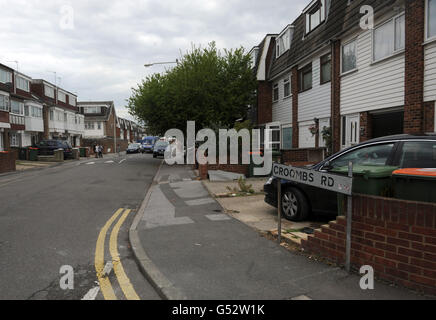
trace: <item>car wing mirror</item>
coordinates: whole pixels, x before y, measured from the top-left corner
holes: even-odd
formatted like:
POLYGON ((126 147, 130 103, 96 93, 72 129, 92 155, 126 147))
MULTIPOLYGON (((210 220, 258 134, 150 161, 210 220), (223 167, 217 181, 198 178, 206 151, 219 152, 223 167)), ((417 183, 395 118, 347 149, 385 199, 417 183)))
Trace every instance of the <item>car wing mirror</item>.
POLYGON ((329 171, 333 169, 333 166, 332 166, 330 161, 326 161, 322 167, 323 170, 329 171))

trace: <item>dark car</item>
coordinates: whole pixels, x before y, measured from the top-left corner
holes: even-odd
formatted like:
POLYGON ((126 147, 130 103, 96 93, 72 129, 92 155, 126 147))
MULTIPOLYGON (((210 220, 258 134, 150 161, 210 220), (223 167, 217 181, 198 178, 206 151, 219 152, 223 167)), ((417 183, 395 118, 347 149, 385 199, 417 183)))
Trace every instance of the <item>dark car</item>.
MULTIPOLYGON (((371 140, 346 149, 333 155, 308 169, 324 172, 328 172, 336 168, 347 166, 350 161, 355 165, 362 165, 397 166, 401 168, 436 168, 436 135, 415 136, 407 135, 396 135, 371 140)), ((332 215, 337 215, 338 210, 337 201, 337 194, 331 191, 325 190, 295 182, 281 180, 282 188, 282 213, 285 218, 292 221, 301 221, 307 219, 310 213, 318 213, 332 215)), ((264 186, 265 196, 265 202, 277 208, 277 187, 278 179, 271 177, 264 186)))
POLYGON ((61 140, 43 140, 36 146, 38 149, 38 154, 41 155, 54 155, 54 151, 59 149, 63 149, 64 151, 64 159, 73 158, 72 148, 71 144, 67 141, 61 140))
POLYGON ((127 154, 141 153, 142 152, 142 148, 140 143, 134 143, 129 145, 126 152, 127 152, 127 154))
POLYGON ((160 156, 164 157, 167 150, 169 146, 169 142, 165 141, 157 141, 155 145, 153 151, 153 158, 156 158, 160 156))

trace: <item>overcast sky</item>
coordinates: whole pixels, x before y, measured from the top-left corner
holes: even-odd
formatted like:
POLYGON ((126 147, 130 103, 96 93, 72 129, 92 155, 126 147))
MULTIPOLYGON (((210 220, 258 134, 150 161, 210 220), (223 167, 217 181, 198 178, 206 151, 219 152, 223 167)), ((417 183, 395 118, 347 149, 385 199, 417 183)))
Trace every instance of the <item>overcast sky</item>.
POLYGON ((124 107, 133 87, 149 74, 163 71, 165 67, 159 66, 144 68, 145 63, 173 61, 194 44, 205 45, 211 41, 216 41, 219 48, 234 48, 242 46, 249 50, 260 42, 265 34, 279 32, 299 15, 309 0, 140 0, 109 0, 105 1, 79 0, 70 1, 42 0, 0 0, 0 9, 2 13, 0 21, 0 62, 16 69, 16 63, 10 61, 18 61, 19 71, 35 78, 42 78, 54 83, 55 79, 53 71, 57 72, 57 83, 67 90, 78 94, 79 101, 90 100, 114 100, 119 116, 131 119, 124 107))

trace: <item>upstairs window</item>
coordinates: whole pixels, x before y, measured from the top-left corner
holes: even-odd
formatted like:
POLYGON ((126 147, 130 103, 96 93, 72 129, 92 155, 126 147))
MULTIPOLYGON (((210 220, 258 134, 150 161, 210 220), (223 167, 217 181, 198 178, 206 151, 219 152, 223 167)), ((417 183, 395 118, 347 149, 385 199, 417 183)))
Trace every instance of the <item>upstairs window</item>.
POLYGON ((329 11, 330 5, 331 0, 314 0, 306 9, 304 12, 306 16, 306 35, 312 31, 316 28, 323 22, 325 21, 329 11))
POLYGON ((435 38, 436 36, 436 0, 426 0, 426 19, 427 23, 426 30, 426 39, 435 38))
POLYGON ((331 81, 331 55, 330 53, 325 55, 320 58, 320 84, 324 84, 327 83, 331 81))
POLYGON ((54 88, 46 85, 44 87, 45 96, 49 97, 54 99, 55 97, 55 92, 54 88))
POLYGON ((30 92, 30 81, 27 80, 21 77, 18 77, 16 78, 17 82, 17 88, 24 91, 29 92, 30 92))
POLYGON ((312 89, 312 65, 310 62, 310 64, 306 66, 299 71, 299 92, 303 92, 312 89))
POLYGON ((276 42, 276 56, 277 58, 290 49, 291 41, 291 34, 292 30, 291 26, 289 26, 277 37, 276 42))
POLYGON ((69 104, 72 106, 76 106, 76 98, 74 96, 70 95, 69 96, 69 104))
POLYGON ((404 49, 405 47, 405 16, 406 15, 402 14, 394 18, 375 28, 373 32, 373 61, 377 61, 390 56, 404 49))
POLYGON ((289 97, 291 94, 291 90, 290 77, 288 77, 284 79, 284 98, 289 97))
POLYGON ((250 54, 251 60, 251 68, 254 68, 256 65, 257 60, 259 51, 259 50, 257 47, 253 49, 250 54))
POLYGON ((37 107, 33 106, 31 107, 32 113, 32 117, 37 118, 43 118, 42 112, 42 108, 37 107))
POLYGON ((12 73, 8 71, 1 69, 0 70, 0 82, 5 84, 8 83, 12 83, 12 73))
POLYGON ((277 84, 276 83, 273 87, 273 102, 277 102, 279 99, 279 85, 277 84))
POLYGON ((97 114, 101 113, 101 107, 100 107, 94 106, 96 107, 84 107, 84 113, 87 114, 97 114))
POLYGON ((66 94, 64 92, 58 91, 58 100, 62 102, 66 103, 66 94))
POLYGON ((10 112, 17 115, 24 115, 24 103, 13 100, 11 100, 11 108, 10 112))
POLYGON ((9 111, 9 98, 8 96, 0 95, 0 110, 3 111, 9 111))
POLYGON ((351 71, 356 69, 357 67, 357 58, 356 54, 357 50, 356 48, 357 44, 357 40, 353 40, 342 47, 342 73, 350 72, 351 71))

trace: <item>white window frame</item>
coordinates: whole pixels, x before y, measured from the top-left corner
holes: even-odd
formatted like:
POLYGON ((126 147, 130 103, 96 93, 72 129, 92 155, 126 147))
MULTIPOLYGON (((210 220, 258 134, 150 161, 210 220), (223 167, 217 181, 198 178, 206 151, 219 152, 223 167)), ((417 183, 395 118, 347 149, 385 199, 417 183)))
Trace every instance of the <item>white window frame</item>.
POLYGON ((341 46, 340 66, 341 70, 341 75, 345 75, 349 73, 351 73, 358 70, 358 37, 354 37, 356 38, 351 39, 343 44, 341 46), (354 42, 355 47, 355 51, 356 63, 355 68, 348 70, 344 72, 343 67, 343 59, 344 47, 352 43, 354 42))
POLYGON ((60 101, 64 103, 66 103, 66 95, 67 97, 66 93, 63 92, 58 90, 58 101, 60 101))
POLYGON ((52 87, 48 85, 44 85, 44 92, 45 96, 49 97, 50 98, 55 99, 55 89, 52 87))
POLYGON ((9 112, 10 108, 10 97, 6 95, 0 94, 0 95, 2 98, 4 102, 4 105, 2 106, 0 106, 0 111, 2 111, 9 112))
POLYGON ((77 102, 77 101, 76 97, 75 97, 71 95, 69 95, 69 104, 72 106, 76 106, 77 102), (74 103, 71 102, 74 101, 74 103))
MULTIPOLYGON (((372 29, 371 36, 372 55, 371 59, 372 63, 374 63, 382 61, 396 55, 404 52, 405 50, 405 45, 404 43, 404 47, 399 49, 395 48, 396 46, 396 35, 397 37, 396 21, 403 16, 405 17, 405 12, 403 12, 387 20, 382 22, 372 29), (392 52, 385 56, 376 60, 375 57, 375 33, 377 29, 382 27, 390 23, 394 24, 393 25, 393 34, 394 48, 393 52, 392 52)), ((357 64, 357 58, 356 60, 356 66, 357 64)))
POLYGON ((318 27, 327 20, 328 15, 331 4, 329 0, 314 0, 309 4, 303 12, 305 15, 305 33, 306 35, 310 33, 318 27), (316 26, 312 27, 311 24, 311 19, 312 15, 309 13, 319 4, 320 4, 320 8, 315 12, 319 12, 319 22, 316 26))
POLYGON ((4 84, 8 83, 12 83, 12 72, 2 69, 0 69, 0 73, 4 73, 4 74, 8 75, 7 80, 5 82, 1 80, 1 76, 0 79, 0 83, 4 83, 4 84))
POLYGON ((290 49, 291 43, 291 32, 292 26, 288 25, 280 34, 276 39, 276 58, 280 57, 281 56, 290 49), (285 43, 284 41, 286 38, 284 37, 288 37, 287 38, 287 42, 285 43))
POLYGON ((291 82, 290 76, 287 76, 283 81, 284 96, 283 99, 285 99, 291 97, 292 93, 291 82), (290 94, 286 95, 286 86, 289 85, 289 93, 290 94))
POLYGON ((10 103, 10 113, 15 115, 24 116, 24 104, 23 102, 19 102, 14 100, 11 100, 10 103), (19 113, 14 112, 12 108, 12 104, 14 103, 18 103, 20 111, 19 112, 19 113))
POLYGON ((17 132, 11 132, 10 135, 10 146, 13 147, 20 147, 21 134, 20 134, 17 132))
POLYGON ((22 91, 30 92, 30 81, 27 79, 21 76, 16 76, 17 84, 17 89, 24 90, 22 91))

